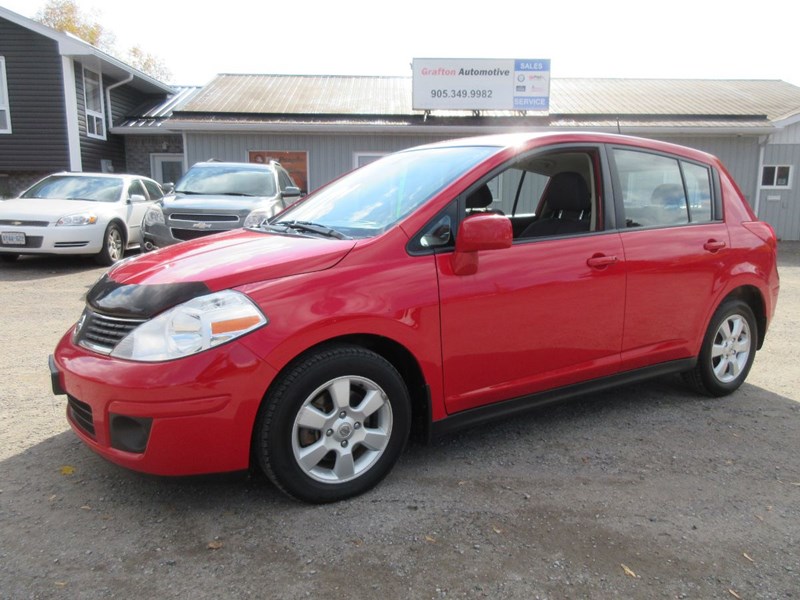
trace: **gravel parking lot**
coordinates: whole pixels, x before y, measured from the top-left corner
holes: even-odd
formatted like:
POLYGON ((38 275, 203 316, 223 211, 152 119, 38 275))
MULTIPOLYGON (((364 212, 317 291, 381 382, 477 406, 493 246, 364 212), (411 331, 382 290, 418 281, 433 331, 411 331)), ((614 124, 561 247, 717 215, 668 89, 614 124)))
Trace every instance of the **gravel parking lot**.
POLYGON ((431 446, 412 443, 388 478, 372 492, 352 500, 328 506, 307 506, 288 500, 262 477, 243 475, 174 479, 149 477, 125 471, 96 456, 71 433, 65 419, 65 399, 52 396, 46 360, 59 338, 80 314, 84 292, 104 271, 85 260, 24 258, 13 264, 0 264, 0 366, 4 375, 0 409, 0 598, 252 597, 257 598, 615 598, 800 598, 800 362, 797 358, 797 333, 800 329, 800 244, 782 243, 780 250, 781 295, 776 318, 747 383, 734 395, 721 399, 699 398, 672 377, 618 389, 442 439, 431 446))

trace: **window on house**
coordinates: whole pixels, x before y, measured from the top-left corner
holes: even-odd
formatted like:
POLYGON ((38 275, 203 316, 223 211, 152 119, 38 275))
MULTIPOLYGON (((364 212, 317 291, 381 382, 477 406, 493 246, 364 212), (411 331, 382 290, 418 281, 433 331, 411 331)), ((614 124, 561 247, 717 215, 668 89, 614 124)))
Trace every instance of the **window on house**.
POLYGON ((763 187, 767 187, 786 188, 790 187, 791 177, 791 166, 783 165, 781 166, 763 166, 761 183, 763 187))
POLYGON ((361 152, 363 153, 355 153, 354 158, 353 167, 358 168, 375 161, 381 158, 388 153, 372 152, 374 153, 361 152))
POLYGON ((87 136, 100 139, 106 139, 106 133, 102 87, 102 79, 99 74, 84 68, 83 72, 84 76, 84 88, 86 119, 87 136))
POLYGON ((11 125, 9 105, 7 86, 7 81, 5 63, 5 58, 0 55, 0 134, 6 133, 11 134, 11 125))

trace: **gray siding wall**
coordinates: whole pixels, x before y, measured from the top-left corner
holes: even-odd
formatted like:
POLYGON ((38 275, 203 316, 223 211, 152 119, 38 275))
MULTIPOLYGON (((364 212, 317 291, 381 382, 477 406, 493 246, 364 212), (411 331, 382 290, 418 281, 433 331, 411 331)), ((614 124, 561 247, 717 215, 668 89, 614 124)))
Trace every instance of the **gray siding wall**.
POLYGON ((51 172, 69 168, 69 159, 61 61, 56 42, 4 19, 0 19, 0 55, 5 57, 12 130, 12 134, 0 134, 0 172, 51 172))
MULTIPOLYGON (((356 153, 367 152, 391 152, 417 145, 438 141, 456 136, 446 135, 282 135, 188 133, 186 147, 188 165, 213 158, 229 161, 246 161, 249 150, 273 150, 307 151, 309 168, 309 191, 353 168, 353 158, 356 153)), ((754 206, 758 180, 758 163, 759 147, 757 138, 711 136, 707 137, 691 136, 658 136, 663 140, 696 148, 718 156, 735 178, 749 202, 754 206)))
POLYGON ((761 190, 759 205, 759 217, 772 225, 779 239, 786 240, 800 240, 800 144, 773 144, 765 146, 764 159, 764 165, 792 165, 790 188, 770 188, 761 190))
POLYGON ((444 136, 424 135, 281 135, 188 133, 186 139, 187 166, 212 158, 225 161, 247 161, 249 151, 261 150, 270 151, 304 151, 308 153, 308 192, 313 190, 353 168, 354 154, 363 152, 388 153, 414 146, 441 140, 444 136))
MULTIPOLYGON (((453 135, 313 135, 301 134, 295 135, 186 133, 186 153, 188 166, 212 158, 228 161, 246 161, 250 150, 281 151, 304 151, 308 153, 309 191, 352 169, 355 153, 387 153, 417 145, 439 141, 453 135)), ((759 165, 760 142, 756 136, 690 136, 662 135, 658 139, 691 147, 713 154, 720 158, 739 186, 750 205, 755 209, 760 180, 759 165)), ((784 191, 769 190, 769 197, 781 196, 780 200, 768 200, 766 191, 762 191, 759 201, 759 217, 767 221, 775 228, 779 238, 787 240, 800 240, 800 203, 798 191, 800 187, 800 144, 768 146, 765 161, 769 164, 794 164, 793 189, 784 191)))

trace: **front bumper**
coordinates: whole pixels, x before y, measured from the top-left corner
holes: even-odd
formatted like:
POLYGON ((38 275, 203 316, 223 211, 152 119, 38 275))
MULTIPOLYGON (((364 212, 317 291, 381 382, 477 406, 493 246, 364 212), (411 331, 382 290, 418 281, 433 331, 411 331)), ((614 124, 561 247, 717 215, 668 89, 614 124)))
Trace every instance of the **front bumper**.
POLYGON ((0 226, 0 232, 25 234, 25 245, 7 244, 0 241, 0 252, 4 253, 25 254, 63 254, 67 255, 96 254, 102 250, 103 242, 104 228, 97 224, 84 226, 69 226, 57 227, 50 225, 43 227, 19 226, 0 226))
POLYGON ((190 475, 242 470, 249 467, 251 437, 256 416, 265 391, 275 375, 275 371, 241 344, 233 342, 187 358, 161 363, 138 363, 96 354, 71 343, 71 330, 62 338, 49 362, 54 394, 65 393, 68 397, 67 418, 73 430, 91 449, 112 462, 137 471, 159 475, 190 475))

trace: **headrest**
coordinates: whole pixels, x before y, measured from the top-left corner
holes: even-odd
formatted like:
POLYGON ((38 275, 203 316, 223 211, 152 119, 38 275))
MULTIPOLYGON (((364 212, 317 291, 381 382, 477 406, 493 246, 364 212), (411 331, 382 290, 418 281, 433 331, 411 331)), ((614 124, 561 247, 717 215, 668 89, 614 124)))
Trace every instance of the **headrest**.
POLYGON ((685 202, 684 191, 682 185, 676 184, 661 184, 654 189, 651 198, 651 204, 661 205, 667 207, 678 207, 685 206, 685 202))
POLYGON ((491 193, 487 185, 485 183, 469 194, 466 199, 466 209, 477 209, 486 208, 491 205, 493 198, 491 193))
POLYGON ((559 172, 552 177, 546 190, 546 199, 545 204, 555 211, 567 210, 574 211, 587 211, 591 209, 591 195, 588 187, 583 177, 578 172, 559 172))

